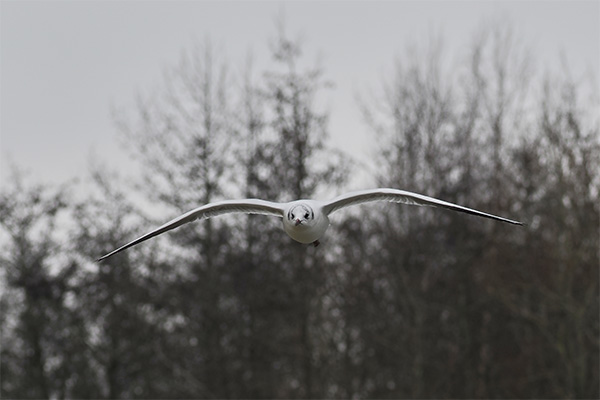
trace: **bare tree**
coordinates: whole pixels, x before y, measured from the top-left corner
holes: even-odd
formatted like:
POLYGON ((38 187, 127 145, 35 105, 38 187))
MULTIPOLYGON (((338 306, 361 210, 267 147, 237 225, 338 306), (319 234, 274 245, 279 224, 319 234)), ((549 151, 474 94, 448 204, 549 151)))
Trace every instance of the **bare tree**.
POLYGON ((2 336, 1 341, 2 395, 9 397, 47 397, 65 395, 66 380, 74 371, 70 362, 71 353, 77 346, 76 340, 67 344, 64 352, 56 351, 68 339, 69 331, 65 331, 61 326, 68 326, 73 322, 71 314, 63 312, 63 303, 71 289, 69 282, 75 271, 71 264, 57 256, 65 249, 60 246, 56 233, 57 221, 67 208, 67 187, 60 187, 55 189, 26 182, 23 173, 15 169, 12 178, 0 194, 0 226, 3 237, 8 238, 3 247, 3 254, 0 258, 2 277, 2 336))
MULTIPOLYGON (((183 52, 178 66, 166 71, 162 88, 151 96, 139 96, 133 120, 122 115, 117 116, 118 125, 145 167, 144 180, 142 187, 147 194, 163 203, 176 215, 223 196, 227 190, 225 181, 235 174, 233 167, 233 154, 229 149, 233 141, 229 94, 230 86, 227 66, 207 40, 203 45, 196 45, 192 50, 183 52)), ((188 253, 184 258, 174 257, 181 262, 176 266, 183 274, 175 284, 185 296, 179 298, 178 313, 182 313, 189 322, 182 333, 184 340, 197 342, 202 351, 187 354, 179 365, 179 369, 201 371, 202 381, 207 382, 207 393, 227 398, 226 364, 221 345, 230 316, 222 312, 221 305, 224 300, 224 259, 230 247, 228 239, 229 230, 223 221, 209 220, 199 224, 190 224, 172 233, 171 246, 188 253), (215 321, 210 329, 205 329, 206 321, 215 321)))
POLYGON ((377 373, 362 386, 368 395, 410 397, 449 395, 456 397, 596 397, 598 342, 587 339, 597 336, 597 274, 598 256, 598 124, 590 110, 578 105, 578 87, 557 76, 537 98, 530 57, 510 26, 500 24, 481 30, 470 48, 468 62, 456 72, 442 69, 438 48, 396 64, 394 79, 386 83, 380 111, 369 108, 366 114, 381 142, 385 173, 378 178, 385 185, 404 185, 447 199, 496 212, 517 212, 534 223, 529 230, 511 231, 500 225, 476 224, 453 215, 439 216, 428 210, 417 218, 401 218, 407 214, 414 216, 418 211, 402 210, 399 218, 392 212, 370 227, 378 239, 371 247, 362 245, 354 271, 359 276, 370 263, 377 263, 375 269, 385 271, 372 289, 371 301, 385 317, 385 327, 368 324, 368 317, 357 319, 358 333, 356 341, 378 356, 377 373), (409 371, 410 379, 403 379, 394 371, 409 371), (390 364, 382 363, 387 354, 395 354, 390 364), (387 333, 399 331, 403 332, 393 340, 387 333))

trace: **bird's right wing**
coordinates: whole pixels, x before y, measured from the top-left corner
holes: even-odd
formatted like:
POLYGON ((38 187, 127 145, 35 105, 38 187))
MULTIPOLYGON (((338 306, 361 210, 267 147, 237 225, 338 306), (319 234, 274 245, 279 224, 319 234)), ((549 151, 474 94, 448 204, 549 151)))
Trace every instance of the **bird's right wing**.
POLYGON ((138 238, 97 259, 97 261, 101 261, 117 253, 144 241, 197 219, 204 219, 213 217, 224 214, 233 213, 264 214, 272 216, 283 217, 284 209, 283 204, 256 199, 246 199, 244 200, 230 200, 212 203, 196 208, 168 222, 156 229, 138 238))
POLYGON ((376 201, 384 201, 407 204, 425 206, 441 207, 452 210, 497 220, 513 224, 523 225, 523 223, 494 215, 472 209, 416 193, 396 189, 380 188, 376 189, 353 192, 342 195, 326 203, 323 207, 324 212, 327 215, 339 209, 353 205, 376 201))

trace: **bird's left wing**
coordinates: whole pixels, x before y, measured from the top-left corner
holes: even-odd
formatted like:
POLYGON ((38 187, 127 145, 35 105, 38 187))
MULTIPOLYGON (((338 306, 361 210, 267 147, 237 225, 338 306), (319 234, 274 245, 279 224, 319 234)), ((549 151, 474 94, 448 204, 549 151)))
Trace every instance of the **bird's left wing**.
POLYGON ((326 215, 342 208, 363 203, 377 201, 384 201, 407 204, 425 206, 441 207, 452 210, 457 211, 519 225, 523 225, 523 223, 483 212, 472 209, 416 193, 396 189, 383 188, 353 192, 342 195, 328 202, 322 207, 326 215))
POLYGON ((139 243, 197 219, 204 219, 230 213, 238 213, 259 214, 283 217, 284 209, 282 204, 258 199, 246 199, 244 200, 230 200, 212 203, 196 208, 166 223, 160 227, 136 239, 97 259, 97 261, 101 261, 115 254, 139 243))

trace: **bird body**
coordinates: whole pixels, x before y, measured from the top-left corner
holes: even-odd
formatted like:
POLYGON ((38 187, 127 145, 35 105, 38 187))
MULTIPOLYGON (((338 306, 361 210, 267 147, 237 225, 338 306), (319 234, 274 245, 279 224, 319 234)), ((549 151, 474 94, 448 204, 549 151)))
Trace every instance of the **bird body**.
POLYGON ((518 225, 524 225, 520 222, 472 209, 416 193, 396 189, 380 188, 347 193, 326 202, 308 199, 294 201, 286 203, 272 202, 258 199, 228 200, 208 204, 190 211, 170 221, 158 228, 126 244, 99 258, 98 262, 130 247, 177 227, 195 220, 209 218, 224 214, 233 213, 261 214, 283 218, 283 230, 293 239, 301 243, 319 245, 319 240, 330 226, 329 215, 338 210, 349 206, 377 201, 383 201, 423 206, 440 207, 456 211, 518 225))
POLYGON ((307 244, 317 242, 319 238, 323 236, 330 224, 328 216, 323 210, 323 203, 312 200, 298 200, 286 204, 283 222, 283 226, 286 233, 293 239, 301 243, 307 244))

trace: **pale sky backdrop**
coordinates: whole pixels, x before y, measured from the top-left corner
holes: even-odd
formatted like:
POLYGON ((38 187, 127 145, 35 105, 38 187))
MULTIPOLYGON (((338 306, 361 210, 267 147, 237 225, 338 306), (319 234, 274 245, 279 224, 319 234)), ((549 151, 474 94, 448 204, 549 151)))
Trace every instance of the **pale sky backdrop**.
POLYGON ((268 39, 276 32, 274 20, 279 13, 284 15, 289 36, 302 38, 308 60, 319 60, 327 76, 336 86, 326 94, 326 103, 330 111, 330 142, 367 163, 375 151, 355 100, 355 94, 378 88, 384 73, 392 69, 395 57, 401 56, 410 42, 423 43, 430 32, 442 33, 447 53, 453 54, 468 47, 477 28, 499 16, 511 22, 515 30, 532 51, 538 65, 560 69, 560 51, 564 54, 576 76, 600 69, 600 3, 596 1, 462 1, 390 1, 382 2, 312 1, 308 2, 156 1, 1 1, 0 5, 1 19, 1 50, 0 179, 6 180, 8 160, 29 171, 35 180, 58 184, 73 177, 85 178, 91 157, 114 168, 125 169, 132 165, 110 117, 110 103, 123 107, 132 103, 136 89, 149 90, 161 83, 163 69, 176 64, 181 51, 208 37, 229 61, 231 66, 241 65, 251 49, 258 69, 269 65, 268 39))

